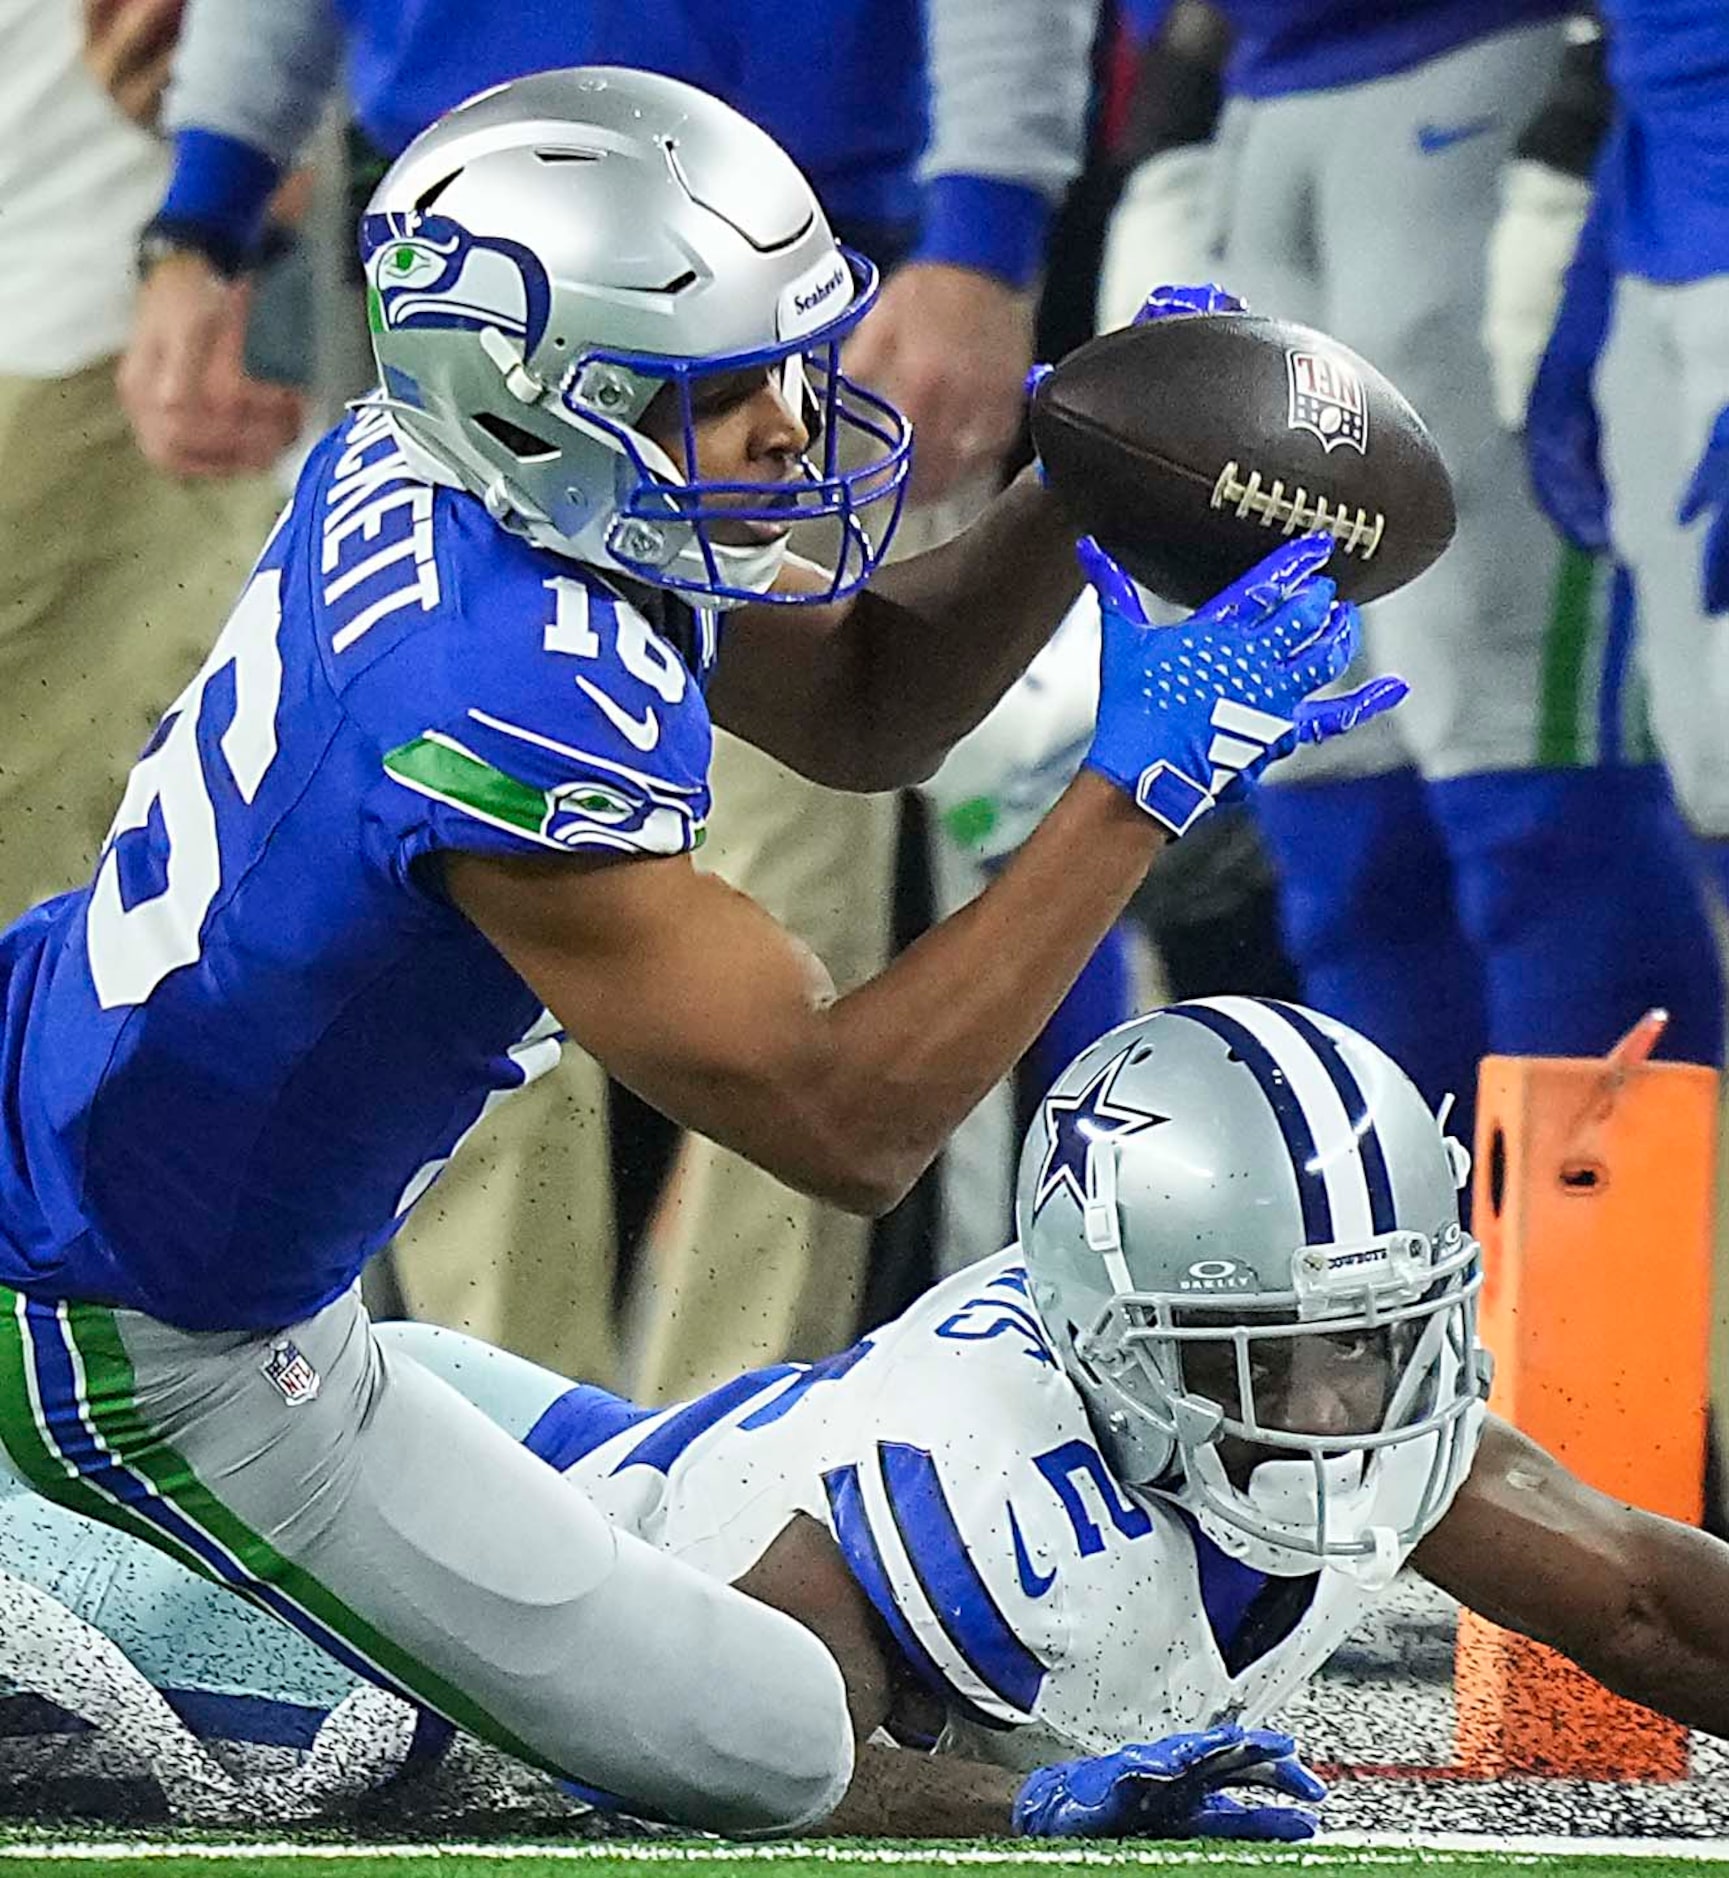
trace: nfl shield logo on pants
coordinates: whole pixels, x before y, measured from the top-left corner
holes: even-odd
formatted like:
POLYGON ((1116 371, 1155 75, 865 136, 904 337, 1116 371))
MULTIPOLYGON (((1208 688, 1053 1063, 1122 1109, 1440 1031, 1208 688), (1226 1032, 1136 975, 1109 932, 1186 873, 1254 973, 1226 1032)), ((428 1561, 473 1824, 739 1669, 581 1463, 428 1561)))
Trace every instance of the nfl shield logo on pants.
POLYGON ((281 1339, 272 1344, 268 1360, 262 1367, 263 1373, 292 1408, 311 1401, 319 1394, 320 1376, 304 1355, 291 1340, 281 1339))
POLYGON ((1358 375, 1343 359, 1295 349, 1287 353, 1289 395, 1287 428, 1307 431, 1318 439, 1328 453, 1345 444, 1366 455, 1368 418, 1365 393, 1358 375))

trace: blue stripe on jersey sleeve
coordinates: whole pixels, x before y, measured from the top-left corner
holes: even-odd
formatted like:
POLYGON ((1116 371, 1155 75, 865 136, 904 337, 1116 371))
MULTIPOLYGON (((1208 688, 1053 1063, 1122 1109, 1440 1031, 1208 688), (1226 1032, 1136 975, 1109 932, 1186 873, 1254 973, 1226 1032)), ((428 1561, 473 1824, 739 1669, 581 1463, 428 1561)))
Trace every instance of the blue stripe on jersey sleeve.
POLYGON ((641 1407, 594 1385, 578 1384, 556 1399, 543 1413, 523 1439, 523 1446, 560 1472, 567 1469, 624 1430, 661 1412, 641 1407))
POLYGON ((909 1669, 924 1686, 941 1697, 952 1694, 940 1671, 919 1640, 896 1602, 863 1502, 856 1463, 825 1472, 823 1481, 837 1543, 853 1576, 883 1620, 909 1669))
POLYGON ((932 1609, 949 1638, 975 1676, 1010 1707, 1031 1714, 1047 1672, 1001 1612, 972 1559, 945 1494, 931 1454, 901 1443, 879 1442, 878 1451, 885 1489, 903 1548, 932 1609))
POLYGON ((678 1409, 647 1434, 611 1470, 615 1475, 632 1466, 648 1466, 665 1474, 690 1444, 747 1400, 799 1372, 797 1364, 784 1364, 745 1374, 678 1409))

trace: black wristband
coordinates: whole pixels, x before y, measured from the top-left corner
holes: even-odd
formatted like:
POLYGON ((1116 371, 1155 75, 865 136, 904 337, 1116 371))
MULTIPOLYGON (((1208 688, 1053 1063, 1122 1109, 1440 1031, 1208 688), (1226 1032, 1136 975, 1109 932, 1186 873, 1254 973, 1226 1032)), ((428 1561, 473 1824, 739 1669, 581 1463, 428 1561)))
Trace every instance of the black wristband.
POLYGON ((136 266, 140 279, 145 278, 158 262, 176 253, 194 253, 200 255, 225 279, 237 279, 256 260, 256 253, 198 223, 158 215, 145 225, 139 236, 136 249, 136 266))
POLYGON ((1607 73, 1605 41, 1600 35, 1567 44, 1555 82, 1535 117, 1529 122, 1515 145, 1515 155, 1581 179, 1590 179, 1613 112, 1613 95, 1607 73))

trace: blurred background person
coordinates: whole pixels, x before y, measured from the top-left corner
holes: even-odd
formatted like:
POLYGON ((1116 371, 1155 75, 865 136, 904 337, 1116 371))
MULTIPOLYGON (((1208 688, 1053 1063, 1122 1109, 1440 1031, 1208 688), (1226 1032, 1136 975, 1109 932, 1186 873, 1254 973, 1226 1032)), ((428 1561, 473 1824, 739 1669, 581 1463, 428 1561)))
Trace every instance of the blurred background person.
MULTIPOLYGON (((1561 295, 1560 278, 1570 244, 1533 242, 1511 177, 1496 240, 1497 250, 1531 256, 1529 305, 1547 342, 1529 396, 1525 437, 1535 489, 1552 518, 1582 549, 1615 555, 1637 612, 1636 659, 1650 690, 1653 725, 1683 812, 1723 906, 1729 905, 1729 307, 1729 14, 1712 0, 1613 0, 1602 8, 1608 52, 1585 37, 1573 51, 1569 75, 1524 139, 1527 197, 1580 220, 1593 178, 1596 194, 1561 295), (1545 317, 1561 301, 1551 332, 1545 317)), ((1720 1283, 1713 1339, 1714 1463, 1707 1496, 1707 1524, 1726 1529, 1720 1426, 1729 1391, 1729 1288, 1720 1283)), ((1717 1241, 1720 1275, 1729 1232, 1720 1197, 1717 1241)))
MULTIPOLYGON (((82 21, 76 0, 0 0, 0 519, 0 921, 86 877, 119 799, 123 778, 158 718, 199 664, 281 500, 263 471, 299 428, 294 394, 279 387, 255 386, 244 419, 254 443, 247 474, 190 481, 147 464, 132 441, 115 387, 116 364, 133 309, 138 238, 164 186, 169 155, 142 126, 153 119, 177 23, 180 0, 92 0, 82 21), (136 123, 106 95, 97 75, 114 83, 136 123)), ((246 298, 227 293, 216 330, 215 364, 232 366, 242 350, 246 298)))
MULTIPOLYGON (((1581 72, 1577 148, 1587 164, 1606 110, 1607 133, 1597 165, 1597 197, 1531 397, 1527 437, 1536 487, 1557 522, 1587 548, 1611 547, 1626 567, 1637 595, 1640 662, 1651 689, 1654 725, 1681 803, 1721 894, 1729 902, 1729 636, 1722 622, 1729 613, 1729 14, 1711 0, 1611 0, 1606 4, 1608 93, 1595 113, 1581 72)), ((1543 153, 1551 185, 1567 154, 1552 146, 1543 153)))

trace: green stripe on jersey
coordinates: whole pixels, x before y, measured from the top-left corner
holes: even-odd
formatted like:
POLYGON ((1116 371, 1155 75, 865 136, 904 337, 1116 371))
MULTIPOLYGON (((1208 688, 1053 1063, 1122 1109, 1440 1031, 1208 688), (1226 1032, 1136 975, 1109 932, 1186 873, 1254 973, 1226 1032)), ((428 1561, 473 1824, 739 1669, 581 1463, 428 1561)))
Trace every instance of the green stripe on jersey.
POLYGON ((1587 655, 1594 625, 1596 572, 1593 556, 1568 545, 1561 554, 1543 651, 1537 761, 1543 767, 1575 766, 1587 760, 1584 735, 1587 697, 1587 655))
POLYGON ((496 824, 510 828, 532 839, 543 840, 551 806, 546 792, 523 783, 435 733, 427 733, 388 752, 383 760, 386 772, 410 788, 496 824))

